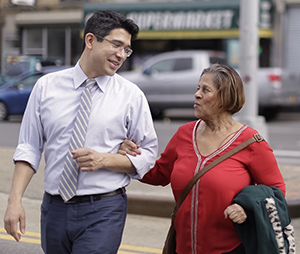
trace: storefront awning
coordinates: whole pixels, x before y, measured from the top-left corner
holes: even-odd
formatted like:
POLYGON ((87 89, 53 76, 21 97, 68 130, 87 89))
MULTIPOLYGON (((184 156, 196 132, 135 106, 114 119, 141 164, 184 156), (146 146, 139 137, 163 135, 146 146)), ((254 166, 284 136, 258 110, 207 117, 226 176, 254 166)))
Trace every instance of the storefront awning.
POLYGON ((21 25, 34 25, 41 24, 45 25, 54 24, 80 24, 83 18, 83 15, 81 11, 55 11, 53 12, 42 12, 28 13, 26 12, 17 14, 15 18, 15 20, 16 24, 21 25))
MULTIPOLYGON (((84 22, 89 18, 92 13, 98 10, 113 10, 121 13, 127 17, 132 19, 140 26, 140 31, 138 39, 196 39, 231 38, 239 38, 239 18, 240 0, 211 0, 209 1, 175 2, 156 2, 134 3, 86 3, 84 6, 84 22)), ((271 0, 260 0, 260 13, 259 36, 262 38, 269 38, 273 36, 272 21, 272 10, 273 6, 271 0)))

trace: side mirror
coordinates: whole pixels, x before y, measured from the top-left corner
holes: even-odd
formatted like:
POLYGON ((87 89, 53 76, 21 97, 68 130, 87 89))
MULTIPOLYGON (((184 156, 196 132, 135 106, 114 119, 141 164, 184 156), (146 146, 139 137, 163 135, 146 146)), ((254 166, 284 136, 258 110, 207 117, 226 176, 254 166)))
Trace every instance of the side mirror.
POLYGON ((151 74, 151 70, 152 69, 148 68, 144 70, 143 73, 145 75, 146 75, 150 76, 151 74))
POLYGON ((24 90, 24 84, 21 83, 17 85, 16 88, 20 90, 24 90))

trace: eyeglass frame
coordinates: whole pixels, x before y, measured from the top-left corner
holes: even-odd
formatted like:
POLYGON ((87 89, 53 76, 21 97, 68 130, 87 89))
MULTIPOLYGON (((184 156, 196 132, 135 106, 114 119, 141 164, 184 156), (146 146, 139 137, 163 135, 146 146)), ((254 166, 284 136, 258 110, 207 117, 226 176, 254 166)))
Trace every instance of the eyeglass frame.
POLYGON ((120 50, 123 49, 128 59, 129 56, 130 57, 133 52, 132 48, 128 47, 124 47, 121 45, 120 45, 116 42, 105 38, 100 36, 95 35, 95 36, 97 39, 101 39, 106 41, 110 43, 116 47, 116 49, 120 50))

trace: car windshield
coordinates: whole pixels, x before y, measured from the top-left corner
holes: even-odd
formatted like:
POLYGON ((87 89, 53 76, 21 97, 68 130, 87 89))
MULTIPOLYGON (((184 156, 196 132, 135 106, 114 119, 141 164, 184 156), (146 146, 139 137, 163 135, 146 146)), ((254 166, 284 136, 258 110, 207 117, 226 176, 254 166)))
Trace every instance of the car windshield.
POLYGON ((30 63, 25 61, 21 61, 23 62, 17 62, 8 67, 7 72, 6 70, 5 76, 10 77, 15 77, 25 72, 30 70, 30 63))
POLYGON ((0 90, 5 89, 9 87, 15 86, 17 85, 24 80, 24 79, 29 78, 35 73, 28 71, 24 73, 23 73, 16 77, 2 77, 4 78, 4 82, 1 86, 0 84, 0 90))
POLYGON ((28 87, 32 87, 41 76, 43 76, 43 73, 37 73, 32 75, 31 75, 24 78, 18 81, 13 85, 16 86, 22 86, 23 88, 28 87))
POLYGON ((0 77, 0 87, 1 87, 11 79, 13 79, 11 77, 1 76, 0 77))

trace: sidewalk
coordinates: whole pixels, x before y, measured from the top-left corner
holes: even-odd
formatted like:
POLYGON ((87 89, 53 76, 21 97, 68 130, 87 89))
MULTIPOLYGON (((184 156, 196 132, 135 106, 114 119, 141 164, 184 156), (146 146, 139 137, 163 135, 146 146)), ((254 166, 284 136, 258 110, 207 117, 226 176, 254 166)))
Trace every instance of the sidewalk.
MULTIPOLYGON (((143 184, 138 181, 133 180, 127 189, 129 204, 129 210, 122 243, 119 254, 128 253, 128 248, 135 249, 132 253, 161 253, 161 249, 170 224, 170 215, 174 205, 172 193, 170 187, 160 187, 143 184)), ((287 198, 292 217, 292 225, 294 226, 296 239, 300 239, 300 166, 280 165, 280 169, 287 184, 287 198)), ((39 232, 39 226, 40 206, 43 193, 43 172, 41 169, 33 178, 24 195, 23 203, 26 210, 27 220, 27 232, 39 232)), ((7 148, 0 148, 0 159, 1 163, 0 170, 1 177, 0 182, 0 214, 1 218, 0 223, 0 229, 3 228, 3 219, 6 207, 7 199, 10 188, 13 170, 12 157, 14 150, 7 148)), ((17 250, 21 246, 14 242, 14 249, 17 250)), ((299 251, 300 248, 300 241, 296 241, 296 246, 299 251)), ((5 236, 5 232, 0 232, 0 237, 5 236)), ((40 167, 42 168, 44 164, 42 162, 40 167)))

